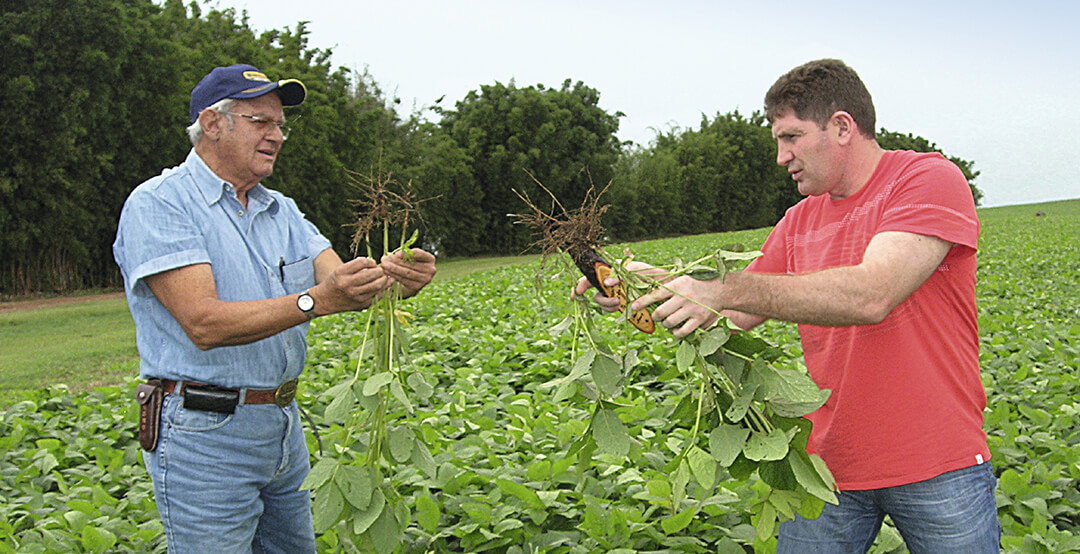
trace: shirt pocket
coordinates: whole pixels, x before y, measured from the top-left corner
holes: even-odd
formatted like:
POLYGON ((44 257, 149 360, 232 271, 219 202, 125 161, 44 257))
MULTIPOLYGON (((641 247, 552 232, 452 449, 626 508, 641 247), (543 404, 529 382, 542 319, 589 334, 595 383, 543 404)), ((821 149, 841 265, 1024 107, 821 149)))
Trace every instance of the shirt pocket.
POLYGON ((290 294, 307 290, 316 285, 315 278, 314 265, 312 256, 294 262, 288 263, 282 266, 282 273, 283 283, 286 293, 290 294))

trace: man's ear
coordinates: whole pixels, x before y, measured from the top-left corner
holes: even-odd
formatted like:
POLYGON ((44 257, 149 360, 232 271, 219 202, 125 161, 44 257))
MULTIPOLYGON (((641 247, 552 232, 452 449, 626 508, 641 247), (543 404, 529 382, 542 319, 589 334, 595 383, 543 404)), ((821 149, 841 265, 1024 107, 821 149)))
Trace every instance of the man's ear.
POLYGON ((837 111, 831 117, 830 122, 836 129, 838 141, 842 144, 848 143, 858 132, 858 126, 850 114, 845 111, 837 111))
POLYGON ((211 109, 205 109, 199 114, 198 119, 202 128, 204 137, 215 141, 219 139, 226 123, 224 114, 211 109))

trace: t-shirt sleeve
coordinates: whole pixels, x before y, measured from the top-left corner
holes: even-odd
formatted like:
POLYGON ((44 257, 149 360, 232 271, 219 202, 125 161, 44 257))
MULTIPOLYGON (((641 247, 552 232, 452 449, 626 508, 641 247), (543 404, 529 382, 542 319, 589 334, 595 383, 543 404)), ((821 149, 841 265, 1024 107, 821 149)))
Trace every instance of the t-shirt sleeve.
POLYGON ((967 248, 957 249, 949 256, 972 253, 977 249, 980 226, 970 188, 959 167, 940 156, 926 158, 911 165, 899 179, 899 185, 889 200, 889 204, 883 213, 877 232, 896 231, 933 236, 967 248))

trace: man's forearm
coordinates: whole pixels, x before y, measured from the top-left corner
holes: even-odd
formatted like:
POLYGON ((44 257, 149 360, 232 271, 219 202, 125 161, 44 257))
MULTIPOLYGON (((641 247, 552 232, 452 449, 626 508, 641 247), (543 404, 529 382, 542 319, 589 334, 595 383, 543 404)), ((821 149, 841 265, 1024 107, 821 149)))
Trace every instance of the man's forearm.
POLYGON ((893 307, 883 295, 866 284, 868 280, 865 270, 857 266, 836 268, 800 275, 773 275, 742 272, 727 274, 720 299, 724 308, 768 318, 791 322, 828 326, 843 326, 873 324, 882 321, 893 307))

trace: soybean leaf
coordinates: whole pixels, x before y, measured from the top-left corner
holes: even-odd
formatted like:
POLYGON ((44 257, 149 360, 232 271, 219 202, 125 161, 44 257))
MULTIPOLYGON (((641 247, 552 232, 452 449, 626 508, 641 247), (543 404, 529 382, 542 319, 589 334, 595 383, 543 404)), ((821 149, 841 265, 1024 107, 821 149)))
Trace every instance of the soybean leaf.
MULTIPOLYGON (((737 251, 729 249, 718 249, 715 254, 716 259, 726 261, 746 261, 753 260, 764 255, 761 251, 757 250, 751 251, 737 251)), ((741 245, 731 245, 737 247, 741 247, 741 245)))
POLYGON ((715 327, 706 333, 702 338, 698 349, 702 356, 709 356, 715 352, 726 343, 731 334, 726 328, 719 327, 715 327))
POLYGON ((412 233, 408 239, 400 245, 398 250, 403 253, 403 257, 408 261, 412 261, 412 255, 411 248, 413 244, 417 241, 419 229, 414 229, 412 233))
POLYGON ((682 531, 692 520, 697 510, 693 508, 687 508, 681 512, 662 521, 661 526, 666 534, 671 535, 682 531))
POLYGON ((723 424, 713 429, 709 438, 709 445, 712 456, 724 467, 729 467, 743 449, 750 434, 750 430, 739 426, 723 424))
POLYGON ((105 552, 112 548, 117 542, 117 538, 115 534, 105 529, 88 525, 83 528, 81 534, 81 541, 84 547, 91 552, 105 552))
POLYGON ((695 478, 702 487, 706 489, 711 489, 716 482, 717 462, 711 455, 700 448, 696 446, 692 446, 687 454, 687 460, 691 470, 695 478))
POLYGON ((389 385, 389 390, 394 397, 405 406, 406 410, 409 414, 412 414, 414 410, 411 402, 405 393, 403 387, 398 379, 393 379, 389 385))
POLYGON ((388 372, 382 372, 369 377, 365 382, 363 388, 363 396, 374 396, 384 387, 394 380, 394 378, 392 374, 388 372))
POLYGON ((634 368, 639 362, 639 355, 637 349, 628 349, 628 350, 623 357, 623 369, 624 373, 628 372, 634 368))
POLYGON ((750 333, 738 333, 730 336, 728 340, 725 344, 725 350, 729 350, 737 353, 747 358, 752 358, 768 349, 771 345, 763 339, 750 333))
POLYGON ((596 498, 590 495, 586 494, 583 499, 585 506, 583 517, 581 519, 580 529, 590 536, 596 538, 602 537, 608 535, 612 532, 611 520, 606 511, 600 505, 596 498))
POLYGON ((441 513, 438 503, 425 494, 422 494, 416 498, 416 519, 422 528, 429 533, 433 534, 437 532, 441 513))
POLYGON ((794 519, 796 510, 801 504, 801 500, 802 494, 793 490, 778 490, 774 489, 769 495, 767 501, 774 506, 778 514, 778 520, 785 521, 794 519))
POLYGON ((369 536, 376 551, 380 554, 388 554, 394 551, 400 543, 402 532, 392 511, 389 506, 386 506, 371 525, 368 530, 369 536))
POLYGON ((351 389, 353 382, 351 381, 344 381, 334 386, 329 388, 322 393, 319 397, 326 398, 335 398, 339 396, 347 390, 351 389))
POLYGON ((324 413, 325 420, 336 422, 343 421, 346 416, 355 411, 355 407, 357 403, 357 399, 351 388, 345 387, 336 395, 327 407, 324 413))
POLYGON ((770 370, 766 377, 770 382, 770 387, 778 394, 784 398, 791 401, 811 402, 818 401, 823 395, 827 398, 830 391, 821 389, 806 372, 767 366, 770 370))
POLYGON ((300 486, 300 490, 314 490, 319 488, 333 476, 338 465, 337 460, 332 458, 321 458, 310 471, 300 486))
POLYGON ((743 449, 744 455, 749 459, 755 461, 760 461, 779 460, 784 458, 788 452, 789 438, 783 430, 777 428, 767 434, 753 430, 743 449))
POLYGON ((685 274, 696 280, 703 281, 710 281, 724 276, 724 273, 720 272, 715 269, 699 265, 689 269, 685 274))
POLYGON ((342 465, 334 477, 334 483, 340 488, 343 498, 356 509, 361 510, 367 508, 370 503, 375 485, 375 479, 371 472, 364 468, 348 465, 342 465))
POLYGON ((808 458, 811 462, 814 468, 822 479, 826 486, 831 490, 836 490, 837 488, 835 478, 822 458, 816 454, 807 454, 808 458))
POLYGON ((560 403, 574 396, 578 391, 576 382, 571 381, 565 381, 558 385, 555 393, 552 397, 552 401, 556 403, 560 403))
POLYGON ((601 354, 595 358, 591 368, 594 381, 601 393, 609 397, 614 397, 619 395, 621 391, 621 384, 623 376, 621 362, 614 359, 605 354, 601 354))
POLYGON ((389 435, 389 444, 391 457, 396 461, 400 463, 409 460, 412 455, 413 446, 416 441, 415 435, 407 427, 399 426, 390 430, 389 435))
POLYGON ((576 380, 589 373, 596 355, 595 350, 586 350, 575 360, 570 373, 558 379, 545 383, 545 387, 563 386, 576 380))
POLYGON ((767 402, 775 414, 782 417, 801 417, 816 411, 824 405, 828 398, 830 392, 827 388, 826 390, 821 391, 825 393, 819 400, 808 402, 790 401, 782 397, 774 397, 767 402))
POLYGON ((615 412, 605 409, 599 409, 592 419, 592 434, 598 448, 603 452, 621 457, 627 456, 630 448, 630 439, 626 428, 615 412))
POLYGON ((531 508, 540 510, 544 510, 546 507, 534 490, 525 486, 506 479, 496 478, 496 484, 500 490, 517 498, 531 508))
POLYGON ((815 496, 808 494, 802 495, 802 502, 797 511, 798 514, 807 519, 817 519, 820 515, 824 507, 825 501, 815 496))
POLYGON ((807 454, 796 449, 789 458, 790 465, 793 472, 800 485, 809 493, 823 500, 833 504, 837 504, 838 500, 835 493, 824 480, 814 467, 807 454))
POLYGON ((697 349, 687 341, 681 341, 678 349, 676 353, 676 360, 678 369, 682 372, 686 372, 692 366, 697 355, 697 349))
POLYGON ((666 475, 662 475, 647 482, 646 487, 650 494, 653 496, 661 498, 669 498, 672 493, 672 486, 666 475))
POLYGON ((686 488, 690 481, 691 473, 688 462, 683 458, 676 470, 672 484, 672 501, 675 506, 679 505, 686 496, 686 488))
POLYGON ((567 315, 564 319, 554 326, 549 329, 549 333, 554 337, 556 337, 560 335, 568 329, 574 320, 573 315, 567 315))
POLYGON ((434 392, 434 389, 420 373, 412 373, 406 378, 406 382, 419 398, 425 400, 431 397, 434 392))
POLYGON ((776 520, 776 514, 775 507, 768 502, 764 502, 761 508, 758 512, 758 517, 755 526, 758 540, 763 541, 771 540, 775 532, 776 520))
POLYGON ((818 409, 826 402, 831 392, 827 389, 820 389, 808 374, 797 370, 772 368, 766 364, 759 368, 759 372, 766 385, 769 404, 777 415, 784 417, 800 417, 818 409))
POLYGON ((344 506, 344 499, 340 491, 336 485, 332 482, 324 487, 320 487, 316 493, 313 505, 313 519, 314 529, 316 533, 321 533, 325 531, 338 521, 344 506))
POLYGON ((750 406, 754 399, 754 395, 758 387, 758 383, 744 385, 738 390, 738 395, 733 401, 730 407, 726 410, 724 415, 730 421, 736 422, 742 420, 745 416, 750 406))
POLYGON ((416 440, 412 449, 411 460, 414 465, 432 479, 437 479, 437 467, 434 459, 424 442, 420 440, 416 440))
POLYGON ((558 499, 560 494, 560 490, 554 490, 550 491, 537 491, 537 495, 541 500, 544 504, 546 508, 550 508, 558 499))
POLYGON ((371 501, 367 508, 354 515, 353 520, 353 533, 357 535, 363 534, 382 513, 386 503, 384 495, 380 489, 376 487, 373 492, 371 501))
POLYGON ((798 489, 799 484, 788 462, 789 456, 783 459, 775 460, 763 461, 759 463, 758 473, 764 483, 770 485, 775 491, 793 491, 798 489))

